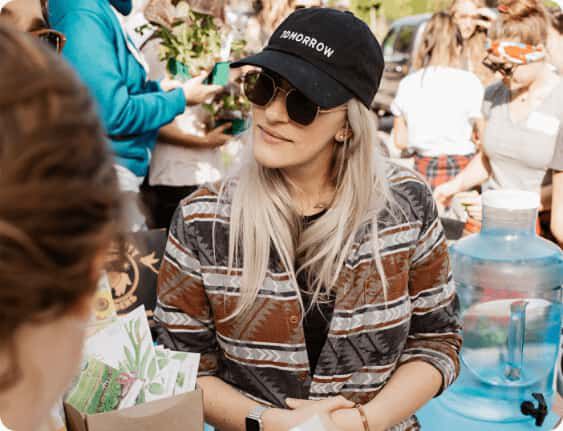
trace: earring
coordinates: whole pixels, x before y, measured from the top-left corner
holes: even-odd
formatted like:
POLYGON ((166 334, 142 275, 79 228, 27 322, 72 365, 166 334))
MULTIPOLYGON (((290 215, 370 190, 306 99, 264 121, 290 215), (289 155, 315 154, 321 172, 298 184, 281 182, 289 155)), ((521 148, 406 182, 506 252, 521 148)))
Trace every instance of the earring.
POLYGON ((340 130, 336 136, 336 142, 344 143, 348 139, 350 139, 350 132, 348 124, 348 121, 346 121, 346 123, 344 126, 344 130, 340 130))
POLYGON ((345 126, 344 130, 339 131, 335 138, 336 142, 343 143, 352 138, 352 132, 350 128, 349 129, 349 125, 348 120, 345 125, 345 126))

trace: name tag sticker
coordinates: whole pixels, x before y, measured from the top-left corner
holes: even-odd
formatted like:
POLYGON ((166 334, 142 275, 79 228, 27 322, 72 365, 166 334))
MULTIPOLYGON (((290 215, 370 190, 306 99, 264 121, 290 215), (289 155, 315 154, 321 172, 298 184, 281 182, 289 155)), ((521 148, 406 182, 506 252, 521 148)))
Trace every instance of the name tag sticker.
POLYGON ((535 111, 529 115, 526 125, 527 129, 538 131, 542 133, 546 134, 550 136, 555 136, 558 132, 560 124, 560 120, 553 116, 539 112, 535 111))

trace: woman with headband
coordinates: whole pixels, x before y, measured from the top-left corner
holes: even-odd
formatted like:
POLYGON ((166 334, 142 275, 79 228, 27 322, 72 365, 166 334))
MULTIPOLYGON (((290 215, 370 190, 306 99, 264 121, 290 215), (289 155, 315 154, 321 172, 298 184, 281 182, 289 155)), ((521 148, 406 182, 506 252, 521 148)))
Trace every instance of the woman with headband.
POLYGON ((456 380, 461 342, 458 301, 451 275, 445 238, 430 191, 422 179, 409 170, 397 166, 379 153, 376 118, 369 108, 377 90, 384 67, 382 51, 368 26, 351 14, 324 8, 309 8, 295 11, 277 28, 263 52, 234 64, 260 67, 244 76, 244 91, 253 105, 247 160, 237 175, 219 184, 208 184, 181 202, 172 224, 158 283, 158 305, 154 315, 165 330, 159 340, 167 346, 202 354, 198 384, 203 388, 205 420, 222 431, 286 431, 318 414, 329 414, 339 430, 371 431, 420 429, 414 412, 456 380))
MULTIPOLYGON (((546 60, 546 45, 550 23, 547 11, 538 0, 511 0, 502 2, 499 7, 500 16, 489 31, 488 54, 483 63, 498 73, 503 79, 487 88, 483 108, 486 123, 483 136, 483 149, 462 172, 449 182, 436 188, 434 195, 438 202, 446 205, 455 194, 481 185, 493 189, 518 189, 542 193, 542 210, 550 210, 552 197, 548 169, 557 141, 562 136, 560 132, 563 115, 563 82, 552 66, 546 60)), ((481 207, 478 199, 469 208, 470 216, 480 219, 481 207)))

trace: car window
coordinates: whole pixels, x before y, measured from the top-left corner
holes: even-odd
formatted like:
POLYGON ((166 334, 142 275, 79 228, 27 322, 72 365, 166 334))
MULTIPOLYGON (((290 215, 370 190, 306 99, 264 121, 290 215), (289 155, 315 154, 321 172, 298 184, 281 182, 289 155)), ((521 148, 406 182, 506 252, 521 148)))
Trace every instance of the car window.
POLYGON ((395 44, 394 49, 394 53, 399 55, 403 54, 410 54, 413 39, 416 27, 412 26, 403 26, 398 33, 395 44))
POLYGON ((397 36, 397 29, 395 28, 391 28, 391 29, 386 36, 384 40, 382 45, 383 53, 385 61, 389 61, 393 55, 393 50, 397 36))

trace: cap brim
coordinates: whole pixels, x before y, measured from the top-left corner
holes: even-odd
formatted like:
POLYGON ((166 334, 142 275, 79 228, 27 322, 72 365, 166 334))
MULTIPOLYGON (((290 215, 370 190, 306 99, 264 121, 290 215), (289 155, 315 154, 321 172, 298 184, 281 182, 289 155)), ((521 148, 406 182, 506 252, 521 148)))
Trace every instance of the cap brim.
POLYGON ((306 96, 322 108, 329 109, 339 106, 351 100, 354 96, 348 89, 330 76, 316 67, 296 56, 281 51, 269 49, 266 49, 255 55, 240 60, 231 64, 231 67, 236 68, 246 65, 256 66, 270 70, 278 74, 299 90, 306 96))

